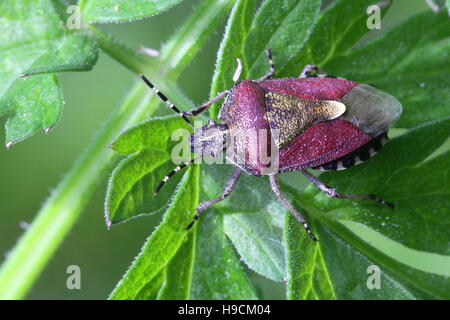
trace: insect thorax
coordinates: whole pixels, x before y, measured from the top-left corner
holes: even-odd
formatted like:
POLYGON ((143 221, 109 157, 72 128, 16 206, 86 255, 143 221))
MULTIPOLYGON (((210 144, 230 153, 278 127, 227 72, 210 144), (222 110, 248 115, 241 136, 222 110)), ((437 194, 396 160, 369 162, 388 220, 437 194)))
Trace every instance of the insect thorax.
POLYGON ((226 144, 228 131, 229 131, 227 124, 221 124, 217 123, 211 118, 206 125, 198 129, 190 136, 190 140, 191 152, 198 154, 211 156, 214 157, 218 155, 224 148, 226 144))

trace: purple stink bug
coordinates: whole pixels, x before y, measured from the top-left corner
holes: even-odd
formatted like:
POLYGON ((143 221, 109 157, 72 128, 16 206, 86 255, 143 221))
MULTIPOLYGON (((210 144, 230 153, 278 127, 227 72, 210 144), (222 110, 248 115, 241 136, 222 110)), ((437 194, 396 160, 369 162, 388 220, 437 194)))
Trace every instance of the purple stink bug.
MULTIPOLYGON (((394 97, 371 86, 327 75, 315 65, 307 65, 297 78, 272 79, 276 73, 270 50, 266 50, 269 63, 269 73, 255 81, 247 80, 236 83, 232 89, 221 92, 214 98, 189 112, 181 112, 145 77, 141 76, 147 85, 173 110, 191 125, 187 117, 194 117, 206 110, 214 103, 225 97, 219 114, 220 124, 210 119, 208 124, 194 131, 190 138, 191 151, 204 154, 205 150, 211 154, 216 155, 227 149, 230 136, 237 136, 238 131, 245 137, 233 145, 243 152, 244 158, 239 161, 233 156, 227 158, 237 166, 226 185, 223 193, 217 198, 203 202, 198 207, 192 221, 185 229, 190 229, 202 212, 212 205, 228 197, 235 186, 242 172, 256 176, 268 175, 272 189, 280 201, 304 227, 311 238, 317 240, 302 216, 281 193, 276 174, 291 171, 299 171, 322 191, 331 197, 349 199, 371 200, 392 207, 393 205, 374 195, 341 194, 312 175, 307 169, 326 170, 338 170, 345 169, 366 161, 378 151, 387 139, 387 132, 402 112, 402 106, 394 97), (259 156, 275 145, 277 151, 276 169, 267 170, 272 163, 263 163, 259 156), (267 138, 264 143, 249 132, 262 131, 267 138), (249 162, 248 157, 259 155, 249 162)), ((183 168, 194 162, 194 160, 176 167, 157 185, 156 194, 168 179, 183 168)))

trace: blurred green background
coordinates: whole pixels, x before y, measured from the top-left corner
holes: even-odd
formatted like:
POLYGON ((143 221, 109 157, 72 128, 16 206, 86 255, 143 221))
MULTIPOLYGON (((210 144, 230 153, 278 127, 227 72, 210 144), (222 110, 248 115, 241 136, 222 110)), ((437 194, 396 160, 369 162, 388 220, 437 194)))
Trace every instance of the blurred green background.
MULTIPOLYGON (((49 134, 40 133, 14 146, 9 150, 0 146, 0 212, 2 219, 0 225, 0 252, 2 261, 14 245, 26 226, 32 219, 43 202, 87 144, 119 105, 133 82, 137 81, 136 76, 101 52, 98 63, 91 72, 62 74, 60 78, 66 103, 61 120, 49 134)), ((53 258, 28 296, 29 299, 105 299, 139 251, 146 238, 161 219, 161 215, 138 218, 107 231, 103 215, 103 202, 107 181, 101 181, 96 195, 53 258), (69 265, 78 265, 81 269, 81 290, 69 290, 66 286, 67 275, 66 270, 69 265)), ((142 45, 152 48, 158 48, 169 37, 198 1, 188 0, 161 15, 133 23, 100 26, 136 50, 142 45)), ((198 104, 207 99, 217 51, 223 31, 223 25, 215 33, 199 55, 180 79, 180 86, 190 98, 198 104)), ((424 0, 396 0, 393 7, 383 22, 381 32, 414 13, 427 8, 424 0)), ((283 284, 270 282, 247 270, 263 299, 281 299, 285 298, 283 284)), ((290 180, 300 180, 300 175, 292 173, 286 177, 290 180)), ((0 129, 0 141, 4 141, 4 130, 0 129)), ((0 124, 3 129, 5 119, 1 118, 0 124)))

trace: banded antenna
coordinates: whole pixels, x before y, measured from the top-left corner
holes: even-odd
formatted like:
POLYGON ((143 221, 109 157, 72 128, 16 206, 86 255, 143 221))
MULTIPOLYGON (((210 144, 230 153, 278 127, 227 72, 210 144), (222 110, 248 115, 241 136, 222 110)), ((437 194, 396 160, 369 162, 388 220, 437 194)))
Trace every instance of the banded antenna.
POLYGON ((159 90, 155 88, 153 84, 142 74, 140 74, 141 79, 142 79, 147 86, 152 89, 155 94, 172 110, 176 113, 183 118, 183 120, 187 123, 192 127, 193 127, 193 125, 190 120, 186 117, 185 113, 180 111, 174 104, 170 102, 166 96, 159 90))
POLYGON ((196 160, 200 158, 201 157, 196 157, 189 161, 178 166, 169 172, 162 180, 158 185, 154 192, 154 195, 157 195, 161 189, 170 178, 176 173, 182 169, 192 164, 196 160))

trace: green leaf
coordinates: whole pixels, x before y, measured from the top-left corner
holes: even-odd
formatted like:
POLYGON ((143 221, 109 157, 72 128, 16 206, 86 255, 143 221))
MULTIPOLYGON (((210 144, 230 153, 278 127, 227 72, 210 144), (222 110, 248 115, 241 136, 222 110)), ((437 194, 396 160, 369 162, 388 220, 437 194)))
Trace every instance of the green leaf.
POLYGON ((171 260, 185 241, 188 241, 187 236, 188 232, 184 228, 191 220, 198 202, 199 194, 199 168, 195 165, 190 167, 183 177, 178 187, 178 191, 165 215, 162 223, 152 234, 146 242, 140 253, 128 271, 111 294, 110 299, 128 299, 145 298, 141 292, 150 292, 149 287, 154 287, 152 283, 161 271, 171 260))
POLYGON ((0 115, 6 114, 11 116, 6 123, 6 140, 8 147, 40 130, 49 130, 59 119, 63 103, 60 87, 56 76, 52 74, 20 78, 20 75, 29 75, 67 71, 77 71, 90 70, 97 60, 97 46, 81 31, 67 29, 50 0, 41 0, 37 1, 25 0, 20 1, 10 0, 5 0, 0 3, 0 53, 2 57, 0 64, 0 115))
POLYGON ((17 80, 2 98, 0 98, 0 114, 5 114, 10 115, 5 124, 6 136, 6 146, 9 148, 14 144, 30 136, 39 130, 49 131, 59 119, 62 108, 62 97, 60 85, 56 75, 39 75, 28 78, 17 80))
POLYGON ((193 267, 195 252, 195 241, 196 227, 189 232, 187 241, 183 243, 176 254, 172 259, 168 265, 165 272, 166 275, 164 283, 158 294, 157 298, 161 300, 190 300, 190 295, 193 267))
MULTIPOLYGON (((333 3, 321 13, 310 35, 303 48, 294 54, 288 62, 278 71, 278 76, 298 76, 301 71, 298 66, 310 64, 315 64, 321 67, 332 57, 346 54, 368 31, 366 22, 368 17, 367 10, 369 6, 374 4, 374 0, 354 0, 350 7, 347 0, 338 0, 333 3)), ((383 15, 389 6, 389 2, 388 5, 381 7, 383 15)))
POLYGON ((182 1, 183 0, 80 0, 80 6, 82 9, 84 21, 88 23, 100 23, 123 22, 129 22, 158 14, 169 9, 182 1))
POLYGON ((214 210, 208 210, 207 214, 198 223, 197 235, 196 254, 193 275, 191 298, 201 300, 257 299, 254 288, 245 274, 233 249, 223 231, 223 216, 214 210))
POLYGON ((166 174, 176 166, 171 159, 171 150, 177 142, 171 140, 172 133, 179 129, 189 133, 187 124, 179 117, 172 116, 164 118, 154 118, 127 130, 116 139, 111 145, 114 150, 123 154, 131 154, 115 168, 109 182, 105 204, 105 215, 108 225, 123 222, 138 215, 151 214, 163 209, 168 203, 181 175, 175 175, 164 187, 159 194, 153 195, 156 187, 166 174))
MULTIPOLYGON (((309 300, 316 299, 325 300, 336 299, 336 295, 333 283, 330 278, 330 271, 325 264, 322 250, 322 236, 320 242, 316 244, 312 242, 309 236, 305 233, 302 225, 288 212, 285 221, 284 236, 287 264, 288 268, 287 291, 287 298, 293 300, 309 300)), ((315 226, 311 225, 316 230, 315 226)))
MULTIPOLYGON (((237 66, 236 59, 240 58, 242 65, 241 79, 246 79, 248 75, 246 57, 244 51, 244 45, 253 17, 256 4, 256 0, 238 0, 235 4, 230 14, 224 34, 218 51, 216 65, 212 82, 210 96, 212 97, 220 92, 228 89, 233 86, 233 76, 237 66)), ((217 103, 210 108, 210 113, 213 118, 217 118, 219 103, 217 103)))
POLYGON ((249 71, 250 78, 257 78, 265 74, 268 70, 268 65, 267 58, 265 54, 265 49, 272 49, 273 55, 277 68, 282 69, 287 62, 293 57, 297 55, 304 45, 318 16, 321 4, 320 0, 268 0, 263 2, 253 22, 245 44, 245 54, 249 71))
POLYGON ((354 80, 374 85, 398 98, 404 106, 404 112, 398 122, 397 127, 412 127, 429 120, 433 120, 450 115, 450 93, 447 89, 450 85, 450 79, 447 75, 450 70, 450 19, 444 11, 438 14, 428 11, 409 19, 394 28, 383 37, 367 44, 363 47, 345 55, 334 57, 322 67, 329 72, 354 80))

